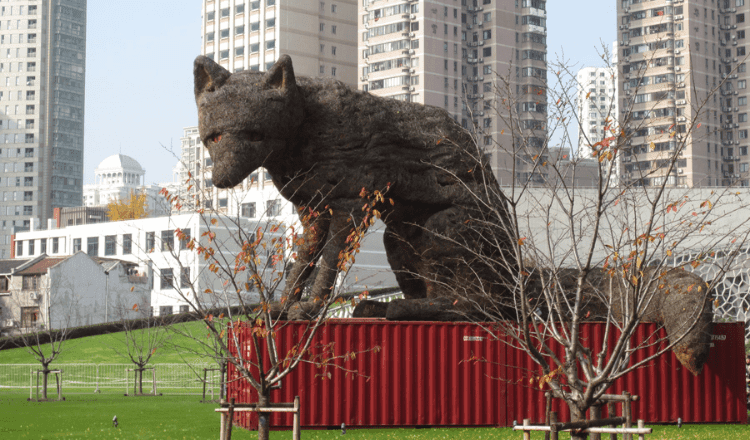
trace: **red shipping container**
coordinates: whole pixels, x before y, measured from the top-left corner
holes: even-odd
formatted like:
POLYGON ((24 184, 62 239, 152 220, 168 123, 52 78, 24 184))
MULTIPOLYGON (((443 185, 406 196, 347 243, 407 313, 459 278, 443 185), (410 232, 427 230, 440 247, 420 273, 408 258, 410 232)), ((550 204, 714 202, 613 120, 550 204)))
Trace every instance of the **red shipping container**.
MULTIPOLYGON (((312 364, 302 364, 283 380, 282 389, 272 391, 271 402, 292 402, 298 394, 301 402, 301 423, 303 427, 335 427, 344 423, 349 427, 445 426, 511 426, 514 420, 529 418, 536 423, 543 422, 545 405, 544 392, 528 380, 541 371, 523 352, 487 337, 486 331, 473 323, 399 322, 380 320, 341 319, 329 321, 316 336, 316 344, 330 344, 335 354, 364 351, 376 346, 382 348, 378 353, 368 352, 346 361, 344 366, 359 373, 354 375, 335 368, 318 368, 312 364)), ((675 422, 680 416, 684 422, 747 423, 744 363, 744 328, 742 323, 714 325, 714 347, 701 375, 695 377, 679 363, 671 352, 617 381, 608 393, 630 392, 641 397, 633 406, 633 419, 643 419, 648 423, 675 422)), ((228 395, 240 403, 257 402, 257 394, 250 384, 239 378, 236 370, 230 366, 228 395)), ((277 331, 278 351, 283 355, 299 340, 296 336, 307 329, 306 322, 290 322, 277 331)), ((583 340, 601 344, 605 326, 600 323, 585 323, 582 329, 583 340)), ((250 413, 235 414, 235 423, 249 429, 257 429, 257 415, 250 413)), ((293 416, 287 414, 273 414, 270 425, 277 429, 291 429, 293 416)), ((654 324, 641 324, 634 339, 641 341, 653 335, 658 327, 654 324)), ((553 407, 565 421, 569 416, 567 407, 556 399, 553 407)), ((249 340, 249 329, 243 329, 238 336, 244 348, 249 340)), ((637 353, 635 361, 645 358, 650 353, 646 350, 637 353)))

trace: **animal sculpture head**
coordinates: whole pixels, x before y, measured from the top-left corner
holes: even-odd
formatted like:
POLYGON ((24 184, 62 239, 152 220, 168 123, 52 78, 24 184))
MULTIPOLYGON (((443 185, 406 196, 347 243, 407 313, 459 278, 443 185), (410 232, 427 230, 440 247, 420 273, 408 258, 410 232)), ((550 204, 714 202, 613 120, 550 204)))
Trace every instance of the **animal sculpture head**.
POLYGON ((195 96, 199 115, 199 130, 201 138, 213 161, 212 179, 215 186, 224 188, 236 186, 253 171, 271 161, 282 159, 289 140, 294 136, 303 119, 303 99, 296 82, 290 56, 283 55, 267 73, 245 71, 232 74, 209 58, 202 56, 197 57, 194 63, 195 96))

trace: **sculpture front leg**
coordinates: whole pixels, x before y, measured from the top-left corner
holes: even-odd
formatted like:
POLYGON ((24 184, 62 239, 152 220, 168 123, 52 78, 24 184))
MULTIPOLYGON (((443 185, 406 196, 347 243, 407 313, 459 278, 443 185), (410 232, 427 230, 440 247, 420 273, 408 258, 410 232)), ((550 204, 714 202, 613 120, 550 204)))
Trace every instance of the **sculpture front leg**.
POLYGON ((297 256, 286 279, 286 285, 282 297, 285 302, 297 302, 301 299, 306 283, 313 272, 316 264, 320 257, 328 236, 331 223, 331 216, 329 212, 325 211, 321 213, 300 208, 299 213, 303 229, 300 245, 297 249, 297 256))

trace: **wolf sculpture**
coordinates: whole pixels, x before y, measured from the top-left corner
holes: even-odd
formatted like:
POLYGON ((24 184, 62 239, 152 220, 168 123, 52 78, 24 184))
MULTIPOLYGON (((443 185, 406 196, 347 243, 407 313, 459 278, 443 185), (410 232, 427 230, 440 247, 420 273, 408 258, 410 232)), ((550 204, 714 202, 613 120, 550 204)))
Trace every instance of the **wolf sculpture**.
MULTIPOLYGON (((213 161, 212 181, 219 188, 234 187, 259 167, 265 167, 278 191, 304 213, 315 212, 315 216, 302 215, 305 240, 289 273, 283 295, 286 304, 298 304, 306 286, 314 298, 327 297, 334 285, 339 257, 353 226, 364 222, 362 190, 387 190, 387 198, 376 206, 386 226, 384 243, 388 260, 406 300, 390 303, 386 316, 393 319, 426 319, 459 320, 486 301, 508 300, 508 307, 513 307, 512 292, 519 274, 511 231, 515 230, 508 212, 508 203, 473 137, 440 108, 382 98, 353 89, 334 79, 295 77, 290 57, 283 55, 267 73, 245 71, 232 74, 205 56, 196 58, 194 66, 195 91, 201 138, 213 161), (309 280, 316 266, 318 270, 314 280, 309 280)), ((690 353, 702 362, 705 354, 690 353)), ((370 304, 369 310, 385 310, 370 304)))
POLYGON ((195 93, 199 114, 199 131, 213 161, 212 180, 220 188, 234 187, 260 166, 265 168, 281 194, 297 207, 315 210, 318 215, 305 224, 305 241, 287 278, 284 296, 297 301, 315 265, 319 266, 317 276, 311 283, 312 296, 325 297, 334 284, 338 258, 353 224, 360 224, 363 218, 361 190, 387 190, 386 199, 376 207, 386 225, 384 240, 388 261, 406 298, 430 298, 469 294, 473 289, 502 296, 515 271, 512 262, 502 267, 495 263, 511 250, 509 235, 504 231, 510 226, 506 202, 492 173, 469 134, 442 109, 377 97, 351 88, 338 81, 325 78, 295 78, 290 57, 284 56, 266 73, 244 71, 232 74, 204 56, 195 60, 195 93))

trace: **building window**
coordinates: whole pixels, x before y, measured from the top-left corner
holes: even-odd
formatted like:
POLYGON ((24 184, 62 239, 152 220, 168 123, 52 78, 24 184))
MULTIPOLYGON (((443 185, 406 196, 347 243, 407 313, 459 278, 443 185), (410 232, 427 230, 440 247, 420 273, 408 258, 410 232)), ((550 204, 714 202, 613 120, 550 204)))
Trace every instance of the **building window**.
POLYGON ((39 320, 39 307, 21 307, 21 327, 26 328, 36 326, 39 320))
POLYGON ((251 10, 257 10, 259 9, 260 1, 251 1, 251 10))
POLYGON ((268 200, 266 203, 266 215, 270 217, 275 217, 280 215, 280 201, 276 199, 274 200, 268 200))
POLYGON ((219 208, 226 208, 228 205, 228 199, 226 198, 221 198, 218 200, 219 204, 219 208))
POLYGON ((256 204, 255 202, 251 202, 249 203, 245 203, 241 205, 241 215, 244 217, 251 218, 255 218, 256 214, 256 204))
POLYGON ((206 34, 206 38, 207 42, 211 42, 214 41, 215 34, 214 32, 210 32, 206 34))
POLYGON ((161 248, 162 252, 168 252, 173 250, 174 246, 174 230, 165 230, 161 232, 161 240, 162 246, 161 248))
POLYGON ((180 250, 184 250, 188 249, 188 245, 191 240, 191 230, 190 228, 181 229, 183 234, 180 240, 180 250))
POLYGON ((145 248, 147 252, 153 252, 155 249, 155 232, 147 232, 146 235, 146 239, 145 248))
POLYGON ((235 57, 239 57, 244 56, 244 47, 239 47, 235 48, 235 57))
POLYGON ((87 239, 87 254, 92 257, 98 256, 98 251, 99 237, 90 237, 88 238, 87 239))
POLYGON ((240 5, 235 6, 235 14, 240 14, 244 13, 244 4, 240 4, 240 5))
POLYGON ((331 32, 332 34, 336 34, 337 30, 337 26, 335 25, 331 25, 331 32))
POLYGON ((116 236, 114 235, 108 235, 110 236, 105 236, 105 256, 117 255, 116 254, 116 236))
POLYGON ((275 18, 271 18, 266 20, 266 28, 271 28, 275 27, 275 18))
POLYGON ((181 276, 180 287, 183 288, 188 288, 191 286, 190 273, 190 268, 188 267, 183 267, 181 270, 181 276))
POLYGON ((159 315, 162 316, 172 315, 173 313, 173 306, 160 306, 159 311, 159 315))
POLYGON ((17 241, 16 244, 16 256, 23 256, 23 241, 17 241))
POLYGON ((55 254, 59 253, 59 239, 58 237, 54 237, 53 239, 52 237, 52 253, 55 254))
POLYGON ((24 275, 22 278, 22 290, 26 291, 31 290, 35 290, 39 288, 40 283, 39 283, 41 275, 24 275))
POLYGON ((8 293, 9 291, 9 278, 4 276, 0 276, 0 292, 4 293, 8 293))
POLYGON ((77 238, 73 239, 73 250, 72 250, 74 254, 82 250, 82 239, 80 238, 77 238))
POLYGON ((172 267, 167 269, 161 269, 160 272, 161 272, 160 289, 164 290, 173 288, 173 271, 172 267))
MULTIPOLYGON (((250 53, 255 53, 259 52, 259 43, 252 43, 254 44, 250 44, 250 53)), ((251 70, 253 70, 252 68, 251 70)), ((256 68, 255 70, 257 70, 256 68)))
POLYGON ((29 251, 28 254, 30 256, 34 256, 35 252, 35 240, 29 240, 28 251, 29 251))
POLYGON ((332 67, 331 70, 331 76, 335 77, 337 72, 337 68, 336 67, 332 67))
MULTIPOLYGON (((266 41, 266 50, 271 50, 275 48, 275 40, 269 40, 271 41, 266 41)), ((272 65, 275 63, 271 63, 272 65)))
POLYGON ((123 236, 122 243, 123 249, 122 251, 123 255, 127 255, 132 253, 132 234, 124 234, 123 236))

